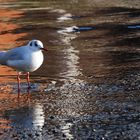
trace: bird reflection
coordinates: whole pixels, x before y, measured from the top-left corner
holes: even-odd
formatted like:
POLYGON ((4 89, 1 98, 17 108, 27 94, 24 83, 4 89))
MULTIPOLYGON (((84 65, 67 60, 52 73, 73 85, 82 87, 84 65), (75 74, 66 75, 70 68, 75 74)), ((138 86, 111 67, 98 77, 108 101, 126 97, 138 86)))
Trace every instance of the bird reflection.
POLYGON ((27 105, 29 106, 19 107, 18 109, 12 110, 7 111, 6 114, 8 114, 9 118, 8 119, 12 121, 11 125, 18 127, 31 129, 34 130, 39 131, 37 130, 41 131, 45 121, 43 108, 42 104, 38 103, 36 103, 32 105, 30 104, 27 105))

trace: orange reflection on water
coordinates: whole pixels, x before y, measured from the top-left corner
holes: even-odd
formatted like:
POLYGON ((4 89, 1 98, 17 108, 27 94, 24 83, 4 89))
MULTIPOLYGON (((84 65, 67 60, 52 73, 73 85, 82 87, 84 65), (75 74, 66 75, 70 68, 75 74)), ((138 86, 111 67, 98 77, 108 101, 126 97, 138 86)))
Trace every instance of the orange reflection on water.
MULTIPOLYGON (((0 12, 1 13, 0 16, 1 23, 0 24, 0 50, 4 51, 4 50, 16 47, 23 44, 23 42, 18 42, 17 40, 27 35, 26 33, 15 33, 14 31, 18 28, 20 28, 20 25, 18 24, 16 24, 16 19, 23 16, 23 12, 22 11, 5 9, 1 9, 0 12)), ((10 75, 15 74, 17 73, 10 68, 4 67, 1 66, 0 69, 0 75, 10 75)), ((4 80, 6 78, 5 76, 4 80)))
POLYGON ((8 124, 11 122, 5 119, 0 119, 0 129, 7 129, 12 127, 8 124))
MULTIPOLYGON (((23 16, 23 12, 22 11, 6 9, 0 9, 0 47, 0 51, 5 51, 5 50, 13 48, 23 44, 23 42, 18 42, 18 40, 22 38, 27 35, 25 32, 16 33, 16 29, 20 28, 20 27, 19 23, 18 25, 16 19, 23 16)), ((16 77, 14 76, 16 73, 16 71, 8 67, 4 66, 0 66, 0 112, 2 115, 5 111, 10 109, 11 108, 17 108, 19 104, 19 102, 17 99, 17 94, 13 94, 12 92, 13 88, 12 87, 13 85, 7 83, 11 82, 16 82, 16 77), (9 78, 9 75, 13 75, 13 79, 9 78)), ((11 122, 3 118, 0 118, 0 129, 10 128, 9 123, 11 122)), ((24 97, 23 99, 19 101, 24 103, 26 99, 24 97)), ((0 1, 1 3, 4 2, 8 2, 6 1, 0 1)))
POLYGON ((17 17, 18 18, 23 16, 23 12, 15 10, 11 10, 1 9, 0 11, 1 15, 0 17, 1 21, 0 26, 0 50, 5 50, 3 49, 8 48, 15 47, 15 44, 19 45, 22 43, 18 44, 20 43, 17 43, 17 40, 25 36, 26 35, 28 34, 24 33, 14 33, 15 29, 20 28, 20 25, 19 25, 15 23, 17 17))
POLYGON ((10 9, 6 10, 8 9, 0 9, 0 18, 6 18, 10 19, 20 17, 24 14, 23 13, 22 11, 12 10, 8 10, 10 9))

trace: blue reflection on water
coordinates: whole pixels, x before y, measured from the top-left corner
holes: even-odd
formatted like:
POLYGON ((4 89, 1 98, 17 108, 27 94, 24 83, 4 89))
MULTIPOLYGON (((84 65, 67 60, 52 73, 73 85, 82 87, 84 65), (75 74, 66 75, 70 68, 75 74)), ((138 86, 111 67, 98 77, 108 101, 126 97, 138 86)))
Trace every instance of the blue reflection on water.
POLYGON ((127 28, 132 29, 140 29, 140 25, 129 25, 131 26, 127 26, 127 28))
POLYGON ((87 31, 97 29, 95 27, 89 26, 80 26, 82 27, 74 28, 74 31, 78 32, 81 31, 87 31))

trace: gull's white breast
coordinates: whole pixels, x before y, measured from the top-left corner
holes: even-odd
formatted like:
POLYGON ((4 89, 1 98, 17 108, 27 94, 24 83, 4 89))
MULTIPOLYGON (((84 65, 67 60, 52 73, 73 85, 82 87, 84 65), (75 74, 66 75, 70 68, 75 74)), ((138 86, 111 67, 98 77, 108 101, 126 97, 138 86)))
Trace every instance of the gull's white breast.
POLYGON ((44 59, 43 54, 41 50, 35 52, 33 52, 29 54, 29 59, 26 59, 27 63, 28 63, 27 66, 26 71, 31 72, 32 72, 38 69, 42 64, 44 59))

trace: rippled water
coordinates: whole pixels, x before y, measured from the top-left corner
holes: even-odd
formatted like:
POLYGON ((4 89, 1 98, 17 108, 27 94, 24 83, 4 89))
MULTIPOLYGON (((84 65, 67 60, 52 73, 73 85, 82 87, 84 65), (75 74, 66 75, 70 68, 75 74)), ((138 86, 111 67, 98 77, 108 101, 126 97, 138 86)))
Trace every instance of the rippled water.
POLYGON ((105 139, 139 139, 140 135, 139 113, 140 113, 139 103, 140 61, 140 44, 139 40, 140 32, 140 4, 139 0, 113 0, 85 0, 74 0, 68 1, 60 0, 34 1, 30 0, 26 1, 5 0, 7 1, 0 0, 0 50, 5 50, 25 44, 32 39, 38 39, 42 41, 44 45, 49 51, 44 53, 45 59, 41 68, 35 72, 31 74, 31 83, 30 98, 27 94, 27 85, 23 75, 22 80, 22 94, 19 100, 17 97, 16 71, 3 66, 0 67, 0 127, 0 139, 6 140, 9 139, 39 139, 43 140, 50 139, 78 139, 76 140, 94 139, 98 140, 105 139))

